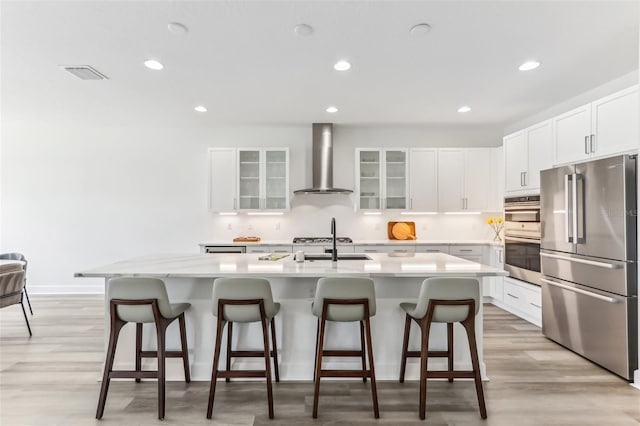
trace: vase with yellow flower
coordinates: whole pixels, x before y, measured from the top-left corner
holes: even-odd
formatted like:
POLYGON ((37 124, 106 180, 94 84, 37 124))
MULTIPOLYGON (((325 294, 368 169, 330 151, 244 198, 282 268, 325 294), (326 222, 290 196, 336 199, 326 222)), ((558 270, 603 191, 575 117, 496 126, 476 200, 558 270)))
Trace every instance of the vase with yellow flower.
POLYGON ((492 217, 494 218, 489 218, 485 221, 491 228, 494 232, 495 233, 494 240, 495 241, 502 241, 502 238, 500 234, 504 226, 504 219, 500 217, 492 217))

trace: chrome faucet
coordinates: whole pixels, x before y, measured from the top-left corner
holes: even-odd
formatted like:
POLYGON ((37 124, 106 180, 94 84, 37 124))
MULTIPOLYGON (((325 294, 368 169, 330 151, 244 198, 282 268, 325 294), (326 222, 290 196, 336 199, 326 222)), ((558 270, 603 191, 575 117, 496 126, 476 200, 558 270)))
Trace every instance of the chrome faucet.
POLYGON ((337 262, 338 258, 337 258, 336 237, 336 223, 335 218, 332 218, 331 223, 332 244, 332 260, 333 262, 337 262))

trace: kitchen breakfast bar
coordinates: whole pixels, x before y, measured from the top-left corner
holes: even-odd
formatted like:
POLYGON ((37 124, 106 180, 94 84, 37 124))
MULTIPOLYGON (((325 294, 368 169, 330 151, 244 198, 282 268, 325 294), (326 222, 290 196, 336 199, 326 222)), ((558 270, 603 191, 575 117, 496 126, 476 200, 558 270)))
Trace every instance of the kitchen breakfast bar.
MULTIPOLYGON (((442 253, 370 253, 366 259, 312 260, 297 263, 292 255, 265 256, 261 254, 157 254, 126 260, 76 273, 76 277, 100 277, 105 279, 105 295, 111 277, 152 277, 162 279, 165 283, 171 303, 189 302, 191 306, 186 312, 186 325, 192 380, 210 381, 217 321, 212 312, 212 288, 214 279, 220 277, 260 277, 270 280, 274 301, 281 303, 281 309, 275 318, 281 380, 313 380, 317 318, 311 314, 311 303, 318 278, 335 276, 368 277, 374 280, 377 311, 371 322, 376 375, 379 380, 398 380, 405 314, 399 307, 400 302, 415 301, 424 278, 445 276, 478 278, 480 284, 491 277, 508 275, 505 271, 442 253)), ((329 323, 325 348, 359 349, 360 339, 358 323, 329 323)), ((115 369, 133 369, 135 360, 135 326, 131 324, 124 327, 120 336, 115 361, 115 369)), ((262 336, 259 323, 239 324, 234 330, 233 348, 252 349, 261 348, 262 336)), ((471 369, 471 361, 465 333, 460 324, 455 324, 454 362, 457 369, 471 369)), ((444 350, 446 346, 446 325, 433 324, 430 336, 430 350, 444 350)), ((482 306, 476 320, 476 334, 482 377, 487 379, 483 358, 482 306)), ((261 369, 265 363, 261 358, 235 358, 232 363, 232 369, 261 369)), ((329 368, 359 368, 360 359, 329 358, 323 363, 329 368)), ((167 360, 167 379, 183 381, 182 361, 167 360)), ((145 324, 143 350, 155 350, 156 338, 153 324, 145 324)), ((180 348, 178 321, 167 330, 167 349, 180 348)), ((408 359, 406 379, 418 379, 419 359, 408 359)), ((420 344, 419 328, 413 325, 408 349, 417 350, 420 344)), ((446 370, 446 358, 429 360, 429 368, 446 370)), ((109 325, 108 303, 105 303, 105 348, 108 341, 109 325)), ((143 368, 153 368, 155 361, 143 360, 143 368)))

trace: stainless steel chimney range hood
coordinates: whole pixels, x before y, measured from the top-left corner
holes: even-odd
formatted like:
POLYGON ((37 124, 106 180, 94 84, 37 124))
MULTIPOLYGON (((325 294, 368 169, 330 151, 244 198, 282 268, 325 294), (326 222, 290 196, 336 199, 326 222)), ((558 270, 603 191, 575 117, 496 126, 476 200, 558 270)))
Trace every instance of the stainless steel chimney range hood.
POLYGON ((353 192, 352 190, 333 187, 333 125, 330 123, 312 123, 312 143, 313 187, 294 191, 294 194, 349 194, 353 192))

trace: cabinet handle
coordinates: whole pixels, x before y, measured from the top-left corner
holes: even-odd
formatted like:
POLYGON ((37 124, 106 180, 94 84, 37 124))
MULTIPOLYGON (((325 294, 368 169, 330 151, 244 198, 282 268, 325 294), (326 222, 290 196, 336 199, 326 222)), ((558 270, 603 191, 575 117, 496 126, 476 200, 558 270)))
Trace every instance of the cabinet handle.
POLYGON ((507 295, 515 299, 519 299, 519 297, 514 295, 510 293, 507 293, 507 295))
POLYGON ((591 134, 590 139, 590 144, 591 152, 594 153, 595 153, 596 149, 595 139, 595 135, 593 134, 591 134))
POLYGON ((369 252, 373 252, 374 253, 378 251, 374 249, 365 249, 364 251, 365 253, 369 252))
POLYGON ((405 249, 394 249, 393 252, 398 253, 405 253, 408 251, 405 249))
POLYGON ((536 304, 532 302, 530 302, 530 306, 531 305, 537 308, 541 309, 541 306, 536 304))
POLYGON ((527 187, 527 173, 529 173, 525 171, 524 173, 523 171, 523 186, 527 187))
POLYGON ((521 180, 520 181, 521 187, 524 186, 523 179, 524 172, 521 172, 520 175, 521 180))
POLYGON ((237 207, 237 200, 235 197, 233 200, 233 210, 236 210, 237 209, 236 205, 237 207))
POLYGON ((458 251, 463 252, 471 252, 474 250, 472 249, 461 249, 458 251))
POLYGON ((461 209, 464 210, 465 206, 464 202, 464 198, 461 198, 461 201, 462 205, 461 209))
POLYGON ((585 136, 584 146, 585 148, 585 154, 589 155, 588 154, 590 153, 589 148, 589 136, 585 136))
POLYGON ((503 263, 503 251, 501 250, 499 250, 499 263, 503 263))
POLYGON ((410 197, 409 204, 409 208, 412 209, 413 209, 412 197, 411 199, 410 197))

